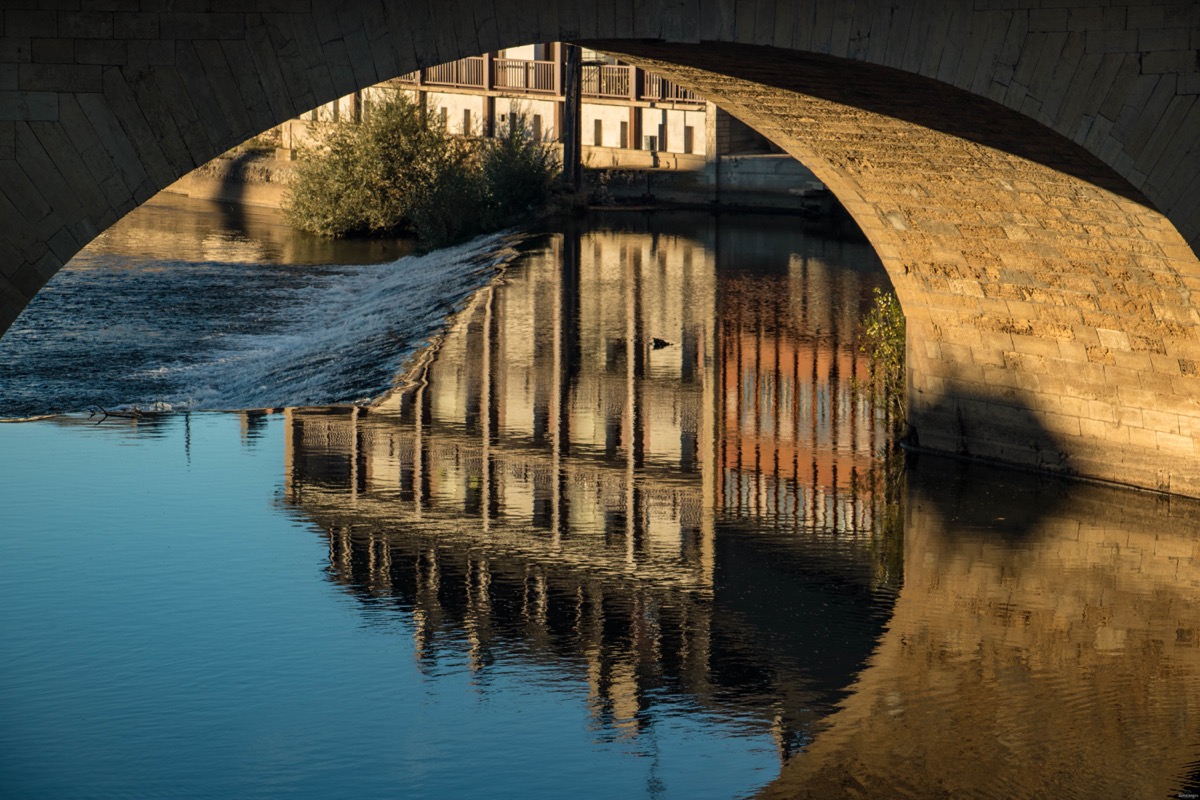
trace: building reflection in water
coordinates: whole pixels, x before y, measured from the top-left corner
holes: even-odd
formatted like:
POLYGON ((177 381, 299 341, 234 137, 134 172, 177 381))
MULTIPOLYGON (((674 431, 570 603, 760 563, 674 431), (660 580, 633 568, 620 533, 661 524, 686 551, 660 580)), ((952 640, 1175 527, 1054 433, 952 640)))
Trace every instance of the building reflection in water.
POLYGON ((551 657, 586 678, 599 731, 633 739, 653 720, 653 698, 664 692, 774 732, 784 755, 802 743, 870 652, 897 585, 898 529, 883 526, 886 502, 875 454, 882 433, 875 410, 857 385, 868 373, 857 345, 857 321, 884 274, 867 246, 800 238, 785 221, 767 219, 757 227, 714 229, 706 242, 668 229, 575 232, 551 236, 498 282, 474 296, 437 348, 426 353, 413 384, 371 408, 290 411, 288 499, 329 532, 331 575, 365 597, 394 599, 413 614, 419 653, 428 660, 462 645, 474 670, 505 656, 551 657), (811 652, 841 643, 833 663, 813 668, 811 652))
POLYGON ((764 797, 1167 797, 1200 783, 1200 557, 1193 502, 944 465, 927 457, 898 482, 887 481, 875 456, 882 432, 868 398, 855 388, 867 369, 855 346, 857 319, 882 276, 867 249, 800 238, 770 226, 726 228, 707 222, 705 240, 660 226, 556 235, 470 302, 410 386, 371 408, 289 411, 286 501, 328 536, 330 576, 369 605, 401 609, 425 669, 463 663, 485 687, 491 664, 532 665, 587 686, 597 736, 652 754, 656 719, 683 709, 774 736, 785 766, 764 797))

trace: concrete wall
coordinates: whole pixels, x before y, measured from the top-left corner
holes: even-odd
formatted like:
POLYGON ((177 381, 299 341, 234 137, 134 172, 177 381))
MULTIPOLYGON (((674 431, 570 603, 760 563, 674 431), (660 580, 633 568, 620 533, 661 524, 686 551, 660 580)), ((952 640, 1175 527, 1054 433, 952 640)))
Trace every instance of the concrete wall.
POLYGON ((997 0, 969 5, 936 0, 897 5, 889 0, 721 0, 547 3, 537 0, 435 2, 367 0, 214 0, 65 3, 60 0, 8 0, 0 11, 0 331, 6 328, 61 265, 103 229, 185 173, 265 129, 359 88, 429 65, 536 41, 570 40, 624 54, 717 100, 810 166, 861 224, 894 278, 910 321, 911 404, 924 441, 939 448, 1200 495, 1200 319, 1190 295, 1200 284, 1200 63, 1200 3, 1073 0, 997 0))

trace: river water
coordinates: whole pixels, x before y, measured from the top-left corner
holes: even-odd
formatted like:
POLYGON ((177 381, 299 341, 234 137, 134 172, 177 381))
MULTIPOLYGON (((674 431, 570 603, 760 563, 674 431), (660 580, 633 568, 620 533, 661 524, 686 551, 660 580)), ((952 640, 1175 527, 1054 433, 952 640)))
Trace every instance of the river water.
POLYGON ((886 276, 867 245, 800 230, 790 218, 672 214, 602 216, 537 234, 495 237, 427 256, 404 255, 402 243, 321 243, 290 234, 273 215, 170 200, 139 209, 62 271, 0 344, 0 416, 70 413, 0 426, 0 664, 0 789, 5 797, 323 797, 361 795, 422 798, 1047 797, 1183 797, 1195 792, 1200 750, 1200 588, 1195 503, 987 469, 928 457, 907 465, 881 457, 882 431, 858 341, 858 321, 886 276))

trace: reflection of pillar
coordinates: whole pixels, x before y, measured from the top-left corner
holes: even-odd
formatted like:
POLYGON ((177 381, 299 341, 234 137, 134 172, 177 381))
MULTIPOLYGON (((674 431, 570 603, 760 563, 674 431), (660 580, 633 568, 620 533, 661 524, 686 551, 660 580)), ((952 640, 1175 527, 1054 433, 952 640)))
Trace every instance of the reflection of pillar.
POLYGON ((772 462, 771 467, 772 512, 777 519, 782 509, 781 496, 780 450, 783 442, 781 434, 782 422, 782 388, 784 380, 780 350, 784 335, 783 320, 780 313, 780 303, 785 301, 777 301, 773 306, 772 345, 773 362, 772 369, 773 373, 771 403, 772 462))
POLYGON ((295 484, 294 463, 295 457, 295 443, 296 427, 293 409, 285 408, 283 412, 284 424, 284 480, 285 494, 289 502, 295 503, 299 501, 299 495, 298 488, 295 484))
POLYGON ((482 352, 480 400, 482 421, 481 432, 482 445, 481 450, 481 511, 482 527, 485 532, 489 531, 491 518, 491 451, 493 404, 492 393, 492 324, 495 293, 491 286, 485 289, 484 323, 481 348, 482 352))
POLYGON ((753 404, 753 419, 752 440, 754 444, 753 452, 754 512, 756 516, 763 516, 765 499, 761 441, 763 429, 763 385, 764 379, 762 359, 763 337, 762 303, 756 303, 754 311, 754 348, 752 369, 753 373, 752 383, 753 393, 751 400, 753 404))
POLYGON ((570 397, 575 349, 578 347, 579 335, 577 320, 578 287, 581 256, 581 235, 579 229, 571 225, 560 240, 562 246, 554 273, 551 422, 552 460, 551 489, 551 526, 554 543, 559 546, 568 523, 568 501, 563 459, 570 453, 570 397))
POLYGON ((415 393, 414 408, 413 451, 414 512, 415 519, 421 519, 423 508, 425 482, 424 457, 424 422, 427 381, 423 378, 415 393))
POLYGON ((632 565, 635 559, 635 530, 636 464, 634 440, 637 435, 636 414, 637 391, 635 354, 638 350, 637 325, 637 296, 636 279, 640 258, 640 250, 635 251, 625 248, 622 253, 626 269, 625 292, 625 311, 626 333, 625 349, 626 373, 626 393, 622 436, 626 459, 625 491, 626 533, 626 562, 632 565), (636 251, 639 257, 637 265, 633 256, 636 251))
POLYGON ((350 422, 350 502, 352 506, 357 504, 360 479, 358 418, 360 410, 357 406, 351 407, 350 422))
POLYGON ((720 344, 717 338, 717 318, 716 263, 709 272, 712 282, 710 290, 706 294, 709 306, 695 310, 703 326, 698 347, 698 366, 702 392, 702 405, 700 429, 698 435, 701 466, 701 485, 702 497, 699 563, 702 589, 710 598, 714 585, 715 551, 715 517, 718 507, 718 483, 723 470, 719 450, 719 394, 723 389, 717 367, 721 362, 720 344))

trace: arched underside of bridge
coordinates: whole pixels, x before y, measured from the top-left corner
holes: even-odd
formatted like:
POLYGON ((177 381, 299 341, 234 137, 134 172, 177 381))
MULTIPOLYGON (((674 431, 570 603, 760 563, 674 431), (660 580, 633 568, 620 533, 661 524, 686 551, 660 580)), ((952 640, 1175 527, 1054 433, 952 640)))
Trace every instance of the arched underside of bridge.
POLYGON ((602 41, 589 43, 674 77, 750 124, 809 166, 840 200, 868 236, 893 280, 907 318, 910 418, 924 447, 1190 494, 1200 494, 1200 477, 1194 470, 1200 433, 1200 319, 1190 293, 1200 289, 1200 262, 1171 222, 1111 168, 1066 138, 991 101, 894 70, 811 55, 730 45, 694 46, 602 41))
POLYGON ((1200 496, 1200 475, 1194 470, 1200 434, 1200 320, 1189 293, 1200 284, 1200 206, 1193 190, 1200 185, 1200 64, 1200 10, 1192 3, 1143 7, 1078 1, 1077 8, 960 10, 958 3, 893 4, 884 0, 770 2, 729 0, 645 4, 509 2, 389 3, 379 0, 256 0, 235 4, 196 0, 194 12, 164 11, 148 0, 91 12, 58 10, 61 3, 13 0, 0 11, 0 329, 5 329, 63 263, 107 226, 187 171, 251 136, 320 103, 415 68, 531 41, 574 40, 619 52, 692 85, 756 127, 813 168, 859 222, 891 274, 908 318, 911 417, 923 446, 1200 496))

